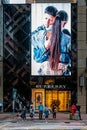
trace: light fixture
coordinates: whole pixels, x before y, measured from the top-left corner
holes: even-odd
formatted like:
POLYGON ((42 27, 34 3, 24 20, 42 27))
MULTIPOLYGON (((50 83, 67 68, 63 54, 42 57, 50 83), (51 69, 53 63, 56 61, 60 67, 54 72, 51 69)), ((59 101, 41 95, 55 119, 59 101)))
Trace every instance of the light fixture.
POLYGON ((82 74, 79 78, 79 86, 81 87, 85 86, 84 85, 85 80, 84 82, 84 76, 82 74))

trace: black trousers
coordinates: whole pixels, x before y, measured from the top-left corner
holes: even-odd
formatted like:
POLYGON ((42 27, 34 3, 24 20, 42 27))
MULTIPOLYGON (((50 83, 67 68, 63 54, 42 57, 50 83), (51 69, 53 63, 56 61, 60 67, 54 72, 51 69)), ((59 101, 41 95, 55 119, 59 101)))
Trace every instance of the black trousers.
POLYGON ((78 114, 80 121, 81 119, 81 114, 79 110, 78 114))
POLYGON ((56 112, 53 112, 53 118, 56 118, 56 112))
POLYGON ((43 111, 39 111, 39 119, 41 120, 43 115, 43 111))

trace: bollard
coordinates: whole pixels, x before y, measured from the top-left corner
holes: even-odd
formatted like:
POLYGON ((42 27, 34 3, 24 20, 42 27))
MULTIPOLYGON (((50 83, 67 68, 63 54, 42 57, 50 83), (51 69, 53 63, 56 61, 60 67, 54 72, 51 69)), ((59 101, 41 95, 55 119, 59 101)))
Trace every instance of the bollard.
POLYGON ((69 119, 72 120, 72 113, 69 113, 69 119))

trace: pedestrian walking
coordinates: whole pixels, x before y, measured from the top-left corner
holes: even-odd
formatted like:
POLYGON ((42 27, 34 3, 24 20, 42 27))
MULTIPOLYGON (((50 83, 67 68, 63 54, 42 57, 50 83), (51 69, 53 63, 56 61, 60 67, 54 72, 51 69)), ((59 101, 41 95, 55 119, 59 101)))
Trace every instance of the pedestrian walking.
POLYGON ((35 111, 34 106, 33 108, 33 104, 31 105, 30 106, 30 115, 31 119, 33 119, 35 111))
POLYGON ((44 107, 42 104, 42 102, 40 102, 40 105, 38 106, 39 116, 40 121, 41 120, 43 115, 44 107))
POLYGON ((52 110, 53 115, 53 119, 57 118, 56 117, 56 106, 54 104, 52 110))
POLYGON ((46 104, 44 114, 45 114, 45 118, 46 120, 49 116, 49 109, 47 105, 46 104))
POLYGON ((21 114, 21 117, 24 121, 26 118, 26 108, 27 107, 23 106, 21 114))
POLYGON ((76 111, 76 105, 73 103, 71 107, 72 117, 73 119, 76 111))
POLYGON ((75 106, 77 107, 79 120, 81 120, 81 114, 80 110, 81 106, 79 105, 75 106))

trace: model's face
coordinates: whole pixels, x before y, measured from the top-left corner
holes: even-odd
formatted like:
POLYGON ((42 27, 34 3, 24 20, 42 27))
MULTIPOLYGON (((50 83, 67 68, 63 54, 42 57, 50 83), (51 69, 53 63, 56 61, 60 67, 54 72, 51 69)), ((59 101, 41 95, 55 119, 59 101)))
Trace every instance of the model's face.
POLYGON ((44 14, 44 26, 45 24, 46 28, 49 28, 50 25, 54 25, 53 24, 55 20, 55 17, 51 15, 47 14, 44 14))

